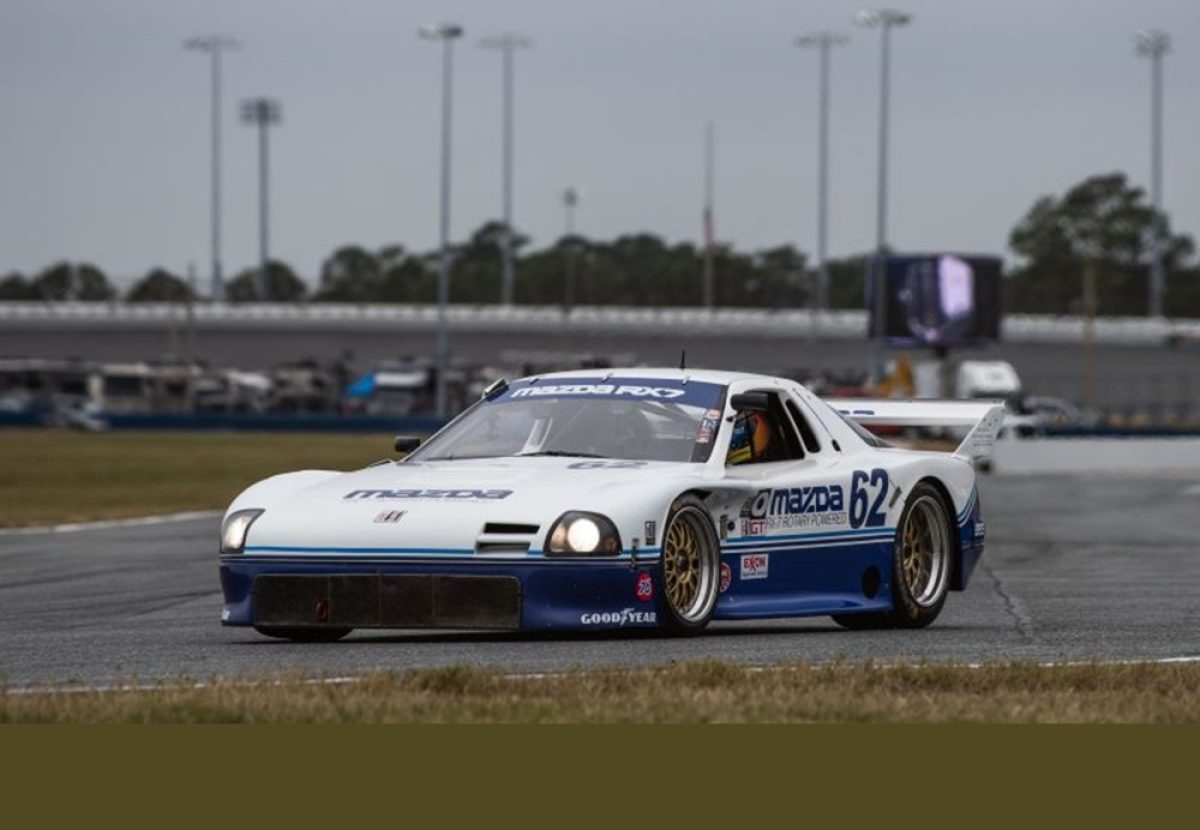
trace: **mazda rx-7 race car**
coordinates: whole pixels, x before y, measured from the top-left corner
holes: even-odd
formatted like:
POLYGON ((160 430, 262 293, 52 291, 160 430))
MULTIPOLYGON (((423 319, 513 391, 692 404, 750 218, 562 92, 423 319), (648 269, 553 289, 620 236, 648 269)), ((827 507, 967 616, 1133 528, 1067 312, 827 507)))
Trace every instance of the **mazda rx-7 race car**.
POLYGON ((333 640, 357 628, 581 629, 657 627, 673 633, 696 633, 712 620, 828 615, 846 628, 924 627, 937 617, 950 590, 963 590, 982 552, 984 533, 972 459, 989 451, 1004 414, 998 403, 871 400, 822 401, 797 382, 745 373, 644 369, 572 371, 496 383, 474 404, 427 441, 396 439, 408 456, 349 472, 310 470, 273 476, 241 492, 224 516, 219 546, 224 623, 294 640, 333 640), (863 427, 870 423, 968 428, 966 438, 954 453, 891 448, 863 427))

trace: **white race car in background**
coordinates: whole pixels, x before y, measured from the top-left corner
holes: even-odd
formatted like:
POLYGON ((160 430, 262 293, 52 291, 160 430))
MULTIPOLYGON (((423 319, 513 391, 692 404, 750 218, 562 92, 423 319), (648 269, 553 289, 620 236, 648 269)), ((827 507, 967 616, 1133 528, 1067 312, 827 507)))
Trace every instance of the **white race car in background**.
POLYGON ((923 627, 936 619, 949 591, 964 588, 984 547, 972 459, 989 451, 1004 414, 999 403, 871 400, 822 401, 795 381, 720 371, 641 369, 575 371, 501 382, 429 440, 397 439, 407 457, 351 472, 311 470, 279 475, 253 485, 237 497, 223 519, 220 562, 225 625, 253 626, 264 634, 301 640, 336 639, 357 628, 563 629, 657 627, 676 633, 696 633, 712 620, 827 615, 848 628, 923 627), (970 432, 953 454, 887 447, 861 424, 966 427, 970 432))

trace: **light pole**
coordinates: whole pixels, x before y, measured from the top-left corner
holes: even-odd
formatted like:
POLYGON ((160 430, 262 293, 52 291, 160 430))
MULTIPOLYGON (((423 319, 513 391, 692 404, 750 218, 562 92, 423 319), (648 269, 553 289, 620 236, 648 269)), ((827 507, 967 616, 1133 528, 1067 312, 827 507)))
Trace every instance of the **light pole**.
POLYGON ((799 37, 794 41, 797 47, 818 49, 819 58, 818 173, 817 256, 818 260, 818 309, 825 312, 829 307, 829 282, 827 258, 828 194, 829 76, 830 52, 833 47, 843 45, 849 41, 846 36, 828 32, 820 32, 799 37))
POLYGON ((442 23, 420 27, 419 34, 422 38, 439 41, 442 45, 442 114, 441 137, 440 214, 440 255, 438 281, 438 317, 436 400, 437 416, 444 418, 448 416, 447 386, 446 378, 449 367, 449 353, 447 308, 449 300, 450 257, 449 242, 451 160, 451 138, 453 42, 465 32, 458 24, 442 23))
POLYGON ((1150 58, 1152 70, 1151 75, 1151 201, 1155 212, 1151 240, 1151 272, 1148 307, 1149 317, 1163 317, 1166 288, 1162 259, 1160 218, 1162 209, 1162 134, 1163 118, 1162 95, 1162 59, 1169 49, 1170 39, 1166 32, 1152 29, 1135 32, 1136 51, 1140 55, 1150 58))
POLYGON ((211 142, 210 147, 211 177, 211 289, 213 302, 224 299, 224 285, 221 261, 221 163, 220 147, 221 127, 221 56, 224 51, 239 48, 241 43, 227 35, 204 35, 190 38, 184 41, 185 49, 207 53, 210 57, 211 81, 211 142))
POLYGON ((513 202, 513 111, 514 95, 513 88, 514 52, 518 49, 531 47, 532 41, 526 37, 512 32, 480 40, 481 48, 500 50, 502 58, 502 90, 503 100, 502 161, 503 217, 504 227, 501 252, 502 268, 501 302, 505 305, 512 305, 514 295, 513 238, 512 226, 513 202))
POLYGON ((256 288, 259 301, 270 301, 269 264, 269 156, 268 133, 269 127, 279 123, 281 119, 281 108, 278 100, 261 97, 244 100, 241 104, 241 119, 244 124, 257 127, 259 135, 259 204, 260 210, 259 223, 260 227, 259 254, 260 265, 256 288))
POLYGON ((874 275, 872 285, 874 305, 875 329, 874 334, 877 366, 881 371, 883 366, 887 307, 886 289, 887 207, 887 183, 891 28, 911 23, 912 16, 904 12, 892 10, 860 11, 854 18, 856 24, 865 27, 879 27, 881 31, 881 78, 876 233, 876 252, 872 263, 874 275))
POLYGON ((575 290, 575 210, 578 204, 580 196, 579 190, 573 186, 568 186, 562 194, 565 216, 565 234, 564 238, 565 248, 564 297, 564 311, 569 313, 573 307, 575 290))
POLYGON ((715 234, 714 223, 714 187, 715 145, 714 124, 710 121, 706 124, 705 133, 703 230, 704 236, 702 296, 704 307, 710 311, 714 308, 715 300, 714 238, 715 234))

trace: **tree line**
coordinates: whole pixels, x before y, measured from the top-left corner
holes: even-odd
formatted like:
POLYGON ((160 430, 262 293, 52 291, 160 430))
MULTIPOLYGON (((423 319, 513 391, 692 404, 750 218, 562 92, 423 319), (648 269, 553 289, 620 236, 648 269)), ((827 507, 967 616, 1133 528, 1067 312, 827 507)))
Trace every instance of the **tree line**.
MULTIPOLYGON (((1104 315, 1146 314, 1152 243, 1157 235, 1167 277, 1167 315, 1200 318, 1200 274, 1192 238, 1171 231, 1168 219, 1152 210, 1143 191, 1118 173, 1089 177, 1062 194, 1039 197, 1010 233, 1009 244, 1018 262, 1005 276, 1005 310, 1024 313, 1077 314, 1081 311, 1085 270, 1095 279, 1097 313, 1104 315)), ((701 275, 704 250, 690 243, 670 243, 650 233, 627 234, 606 242, 572 234, 540 250, 528 250, 529 238, 514 232, 515 302, 523 304, 550 305, 694 306, 703 303, 701 275)), ((316 285, 311 287, 284 262, 269 262, 265 282, 271 302, 426 303, 436 302, 439 254, 390 245, 375 251, 349 244, 334 251, 321 266, 316 285)), ((725 244, 714 248, 715 300, 718 307, 805 308, 816 300, 816 273, 805 254, 790 244, 744 253, 725 244)), ((500 222, 488 222, 452 249, 451 302, 483 304, 497 303, 501 289, 500 253, 505 228, 500 222)), ((104 273, 93 265, 62 262, 29 278, 13 273, 0 280, 0 300, 117 300, 118 294, 104 273)), ((829 261, 830 303, 834 309, 863 309, 867 254, 829 261)), ((162 268, 154 268, 123 295, 128 302, 183 302, 196 298, 190 282, 162 268)), ((225 285, 230 302, 259 301, 259 268, 243 270, 225 285)))

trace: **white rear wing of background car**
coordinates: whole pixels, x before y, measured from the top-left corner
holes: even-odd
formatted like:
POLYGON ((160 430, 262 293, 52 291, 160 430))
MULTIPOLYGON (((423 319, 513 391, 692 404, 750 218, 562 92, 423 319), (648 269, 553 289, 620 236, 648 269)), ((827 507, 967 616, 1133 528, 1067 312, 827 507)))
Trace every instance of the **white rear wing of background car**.
POLYGON ((985 400, 971 401, 951 400, 825 399, 827 404, 863 426, 926 427, 969 427, 970 431, 955 450, 953 454, 965 458, 982 458, 990 455, 1005 416, 1005 405, 1000 401, 985 400))

